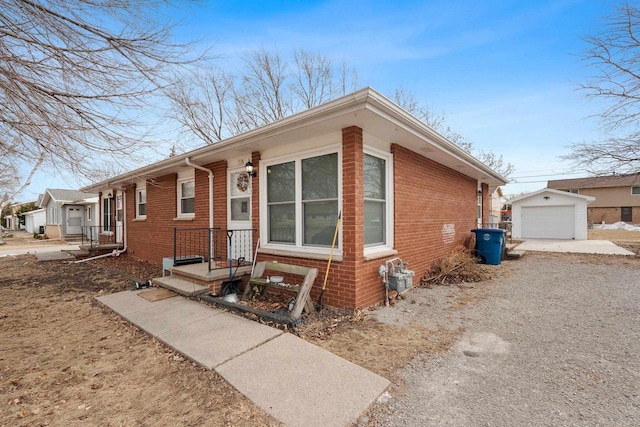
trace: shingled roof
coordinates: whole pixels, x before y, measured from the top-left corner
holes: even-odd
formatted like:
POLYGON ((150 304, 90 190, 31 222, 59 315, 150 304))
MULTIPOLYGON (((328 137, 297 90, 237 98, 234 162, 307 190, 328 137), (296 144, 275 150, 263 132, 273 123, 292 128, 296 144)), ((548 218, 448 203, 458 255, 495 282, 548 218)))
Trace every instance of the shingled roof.
POLYGON ((566 190, 571 189, 593 188, 614 187, 623 187, 640 186, 640 173, 635 174, 619 175, 601 176, 585 178, 554 180, 547 181, 547 188, 566 190))

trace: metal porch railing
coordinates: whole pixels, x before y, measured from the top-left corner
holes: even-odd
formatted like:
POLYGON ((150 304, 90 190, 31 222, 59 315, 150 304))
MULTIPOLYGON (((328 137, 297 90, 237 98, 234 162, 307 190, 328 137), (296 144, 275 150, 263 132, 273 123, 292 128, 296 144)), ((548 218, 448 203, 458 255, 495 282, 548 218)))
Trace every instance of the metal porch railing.
POLYGON ((116 245, 121 243, 116 239, 122 235, 123 227, 122 225, 115 225, 110 227, 109 230, 105 230, 103 226, 91 225, 93 226, 82 226, 82 240, 81 242, 82 246, 88 246, 91 248, 97 248, 106 245, 116 245))
POLYGON ((238 264, 245 262, 251 263, 253 256, 253 239, 254 229, 229 230, 217 228, 174 228, 173 243, 173 265, 177 266, 204 261, 208 263, 209 272, 215 269, 230 268, 234 261, 238 264))

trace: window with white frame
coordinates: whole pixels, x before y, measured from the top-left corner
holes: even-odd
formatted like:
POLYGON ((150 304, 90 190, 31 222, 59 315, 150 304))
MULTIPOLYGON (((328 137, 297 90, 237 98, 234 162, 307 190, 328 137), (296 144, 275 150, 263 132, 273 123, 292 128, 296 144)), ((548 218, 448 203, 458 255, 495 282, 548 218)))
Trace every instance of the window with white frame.
POLYGON ((267 216, 267 242, 277 244, 285 244, 300 247, 331 247, 335 226, 339 210, 339 157, 337 151, 325 154, 312 156, 300 157, 284 162, 267 166, 266 182, 267 216))
POLYGON ((136 191, 136 218, 146 218, 146 188, 138 188, 136 191))
POLYGON ((364 180, 364 241, 365 247, 378 246, 386 244, 386 223, 387 219, 386 198, 386 160, 382 158, 365 153, 363 158, 364 180))
POLYGON ((229 197, 230 201, 229 206, 229 219, 232 221, 251 221, 251 215, 250 209, 251 203, 251 177, 244 171, 239 172, 231 172, 229 175, 229 197))
POLYGON ((184 180, 179 180, 177 185, 178 195, 178 216, 194 216, 195 212, 195 179, 186 179, 184 180))
POLYGON ((391 153, 368 147, 364 149, 363 164, 363 181, 364 215, 363 221, 364 231, 364 251, 365 255, 393 249, 393 157, 391 153))
POLYGON ((634 195, 640 195, 640 186, 635 186, 631 188, 631 194, 634 195))
POLYGON ((92 208, 91 206, 87 206, 86 211, 87 217, 87 221, 91 221, 92 215, 92 208))
POLYGON ((110 197, 103 198, 102 221, 102 228, 103 232, 113 232, 113 203, 112 205, 113 199, 110 197))

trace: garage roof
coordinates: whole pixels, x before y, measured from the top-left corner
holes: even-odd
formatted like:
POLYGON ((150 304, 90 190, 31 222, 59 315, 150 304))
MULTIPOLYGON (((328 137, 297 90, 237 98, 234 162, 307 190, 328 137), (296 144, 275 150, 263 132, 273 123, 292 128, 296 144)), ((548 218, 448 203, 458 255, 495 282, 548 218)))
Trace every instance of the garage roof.
POLYGON ((548 188, 543 188, 543 189, 530 193, 521 196, 513 199, 512 198, 511 203, 512 203, 534 197, 541 194, 546 192, 570 197, 574 197, 579 199, 583 199, 590 203, 595 201, 595 197, 559 190, 548 188))

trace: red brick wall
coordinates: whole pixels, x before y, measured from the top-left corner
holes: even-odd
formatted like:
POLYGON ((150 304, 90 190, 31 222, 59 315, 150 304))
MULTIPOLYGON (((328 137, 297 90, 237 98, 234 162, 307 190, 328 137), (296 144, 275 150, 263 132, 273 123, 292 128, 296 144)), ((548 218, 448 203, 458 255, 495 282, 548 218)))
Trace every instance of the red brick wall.
MULTIPOLYGON (((476 225, 477 201, 477 181, 393 143, 391 149, 393 156, 394 176, 395 247, 400 257, 416 272, 415 283, 435 259, 446 255, 467 237, 476 225)), ((357 127, 347 127, 342 131, 342 172, 343 176, 342 235, 342 261, 332 261, 324 302, 330 306, 365 307, 384 300, 384 287, 377 269, 391 256, 368 261, 364 261, 363 143, 363 130, 357 127)), ((175 221, 177 213, 176 196, 176 174, 165 175, 147 183, 147 217, 145 221, 135 221, 135 196, 134 185, 127 189, 127 217, 129 256, 157 263, 173 254, 173 227, 208 227, 208 173, 196 169, 196 213, 193 221, 175 221)), ((227 163, 223 161, 206 166, 214 171, 214 226, 225 229, 227 225, 227 163)), ((261 254, 259 259, 318 268, 319 273, 312 290, 312 299, 317 299, 323 282, 327 261, 261 254)), ((254 228, 259 229, 259 176, 252 179, 252 220, 254 228)), ((483 185, 483 220, 488 219, 488 188, 483 185)), ((251 154, 253 165, 259 165, 261 153, 255 152, 251 154)))

